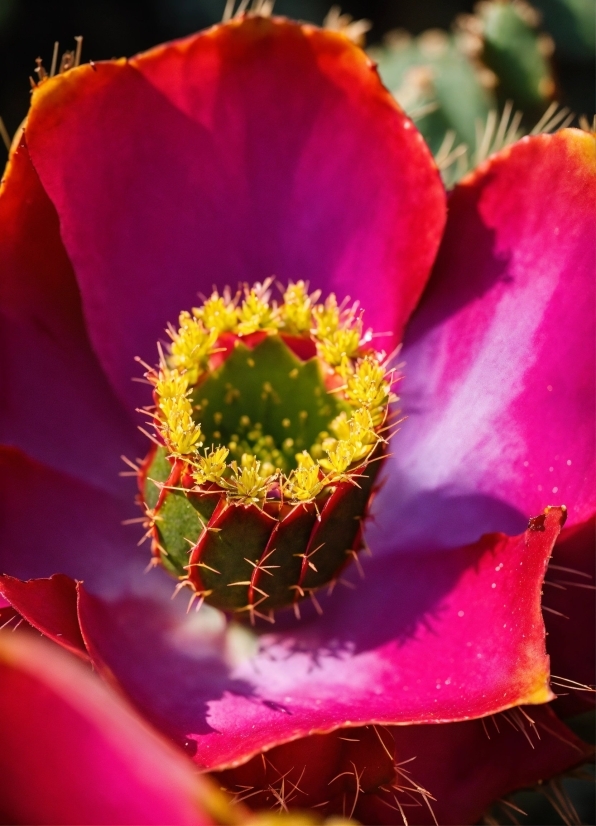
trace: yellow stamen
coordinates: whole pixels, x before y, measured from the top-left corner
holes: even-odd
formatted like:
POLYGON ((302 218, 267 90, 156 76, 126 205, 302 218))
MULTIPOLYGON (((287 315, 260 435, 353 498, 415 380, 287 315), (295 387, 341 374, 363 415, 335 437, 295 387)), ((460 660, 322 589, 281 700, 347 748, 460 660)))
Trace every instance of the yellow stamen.
POLYGON ((199 455, 193 471, 193 478, 199 486, 207 482, 220 483, 223 475, 226 469, 226 460, 229 454, 229 449, 223 446, 217 448, 213 448, 203 456, 199 455))
POLYGON ((347 387, 345 393, 347 400, 355 406, 369 408, 373 414, 373 421, 375 417, 374 412, 384 407, 387 403, 390 391, 390 383, 386 379, 386 373, 381 364, 372 356, 365 356, 355 367, 354 373, 347 378, 347 387))
POLYGON ((287 481, 284 487, 284 495, 289 499, 305 502, 313 499, 324 489, 326 482, 325 477, 320 478, 320 468, 309 455, 312 464, 302 463, 288 475, 287 481))
POLYGON ((333 293, 329 295, 324 304, 317 304, 313 309, 313 313, 315 324, 315 334, 318 339, 324 339, 328 337, 340 327, 340 312, 335 295, 333 293))
POLYGON ((190 401, 185 395, 161 400, 159 407, 166 421, 161 425, 160 431, 166 443, 173 454, 185 456, 192 453, 201 446, 203 437, 200 426, 193 421, 192 414, 192 406, 190 401))
POLYGON ((223 332, 232 331, 235 329, 237 320, 237 310, 236 305, 231 296, 229 289, 226 289, 221 297, 216 289, 200 308, 193 308, 193 316, 201 321, 207 330, 216 330, 219 334, 223 332))
POLYGON ((284 303, 280 309, 285 328, 290 332, 298 334, 309 332, 312 326, 312 317, 313 307, 320 294, 320 290, 309 296, 308 291, 308 284, 301 280, 296 283, 290 283, 284 294, 284 303))
POLYGON ((214 350, 214 346, 219 332, 215 329, 207 330, 201 320, 194 319, 186 310, 179 315, 179 331, 169 330, 172 341, 168 362, 171 367, 177 368, 180 372, 186 371, 189 385, 195 384, 200 374, 205 367, 209 356, 214 350))
POLYGON ((279 323, 277 309, 275 302, 269 302, 269 296, 268 287, 270 283, 270 279, 261 284, 257 284, 251 289, 245 288, 245 297, 241 306, 237 311, 238 320, 237 331, 239 335, 247 335, 260 330, 277 330, 279 323))
POLYGON ((221 480, 231 497, 239 500, 244 504, 262 505, 267 495, 268 490, 276 475, 263 475, 264 468, 259 460, 251 454, 243 454, 240 467, 236 461, 229 463, 233 474, 231 478, 221 480))
POLYGON ((324 468, 330 471, 335 479, 344 477, 345 472, 354 460, 356 452, 356 448, 349 440, 329 440, 329 443, 322 446, 327 453, 328 457, 327 459, 322 458, 319 463, 324 468))
POLYGON ((336 367, 345 363, 346 359, 354 358, 359 350, 362 331, 362 324, 359 318, 353 326, 341 328, 331 332, 317 344, 318 351, 322 358, 330 365, 336 367))

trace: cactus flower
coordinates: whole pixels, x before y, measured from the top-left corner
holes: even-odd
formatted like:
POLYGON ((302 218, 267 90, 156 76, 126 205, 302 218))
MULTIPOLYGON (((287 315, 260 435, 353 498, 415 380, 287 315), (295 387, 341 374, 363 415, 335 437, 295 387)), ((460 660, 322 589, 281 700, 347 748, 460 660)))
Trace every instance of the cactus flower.
POLYGON ((595 138, 576 129, 525 139, 489 159, 446 198, 436 167, 420 135, 382 85, 367 55, 341 34, 250 14, 131 59, 83 66, 46 80, 35 90, 27 125, 12 152, 0 192, 0 270, 2 373, 0 499, 4 521, 0 561, 8 621, 17 614, 119 687, 148 721, 237 796, 264 806, 288 798, 278 782, 292 767, 295 804, 392 824, 412 793, 404 779, 410 758, 420 806, 406 811, 409 823, 429 821, 434 803, 443 822, 474 822, 493 799, 579 764, 588 752, 548 707, 563 680, 586 682, 590 653, 575 643, 588 626, 593 591, 562 584, 588 581, 594 499, 593 222, 595 138), (533 752, 521 730, 529 718, 541 736, 533 752), (326 759, 324 773, 299 772, 326 759), (504 714, 517 728, 505 733, 504 714))

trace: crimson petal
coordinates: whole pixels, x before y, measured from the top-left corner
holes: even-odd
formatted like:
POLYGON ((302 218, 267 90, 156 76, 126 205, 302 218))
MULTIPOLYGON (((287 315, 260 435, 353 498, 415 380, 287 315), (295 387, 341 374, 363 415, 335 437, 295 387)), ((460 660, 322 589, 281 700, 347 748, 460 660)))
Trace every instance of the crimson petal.
POLYGON ((594 308, 596 143, 594 137, 571 128, 555 134, 527 138, 496 155, 456 187, 450 200, 448 225, 430 284, 407 334, 403 354, 405 378, 400 389, 406 421, 392 443, 393 452, 387 483, 378 500, 379 528, 371 528, 370 541, 386 549, 447 546, 473 541, 486 530, 519 531, 528 516, 557 501, 568 505, 570 525, 586 520, 595 509, 595 422, 594 308))
POLYGON ((35 92, 26 135, 35 167, 60 217, 62 236, 79 283, 92 341, 118 394, 131 405, 147 398, 130 381, 135 355, 152 361, 165 324, 196 301, 197 291, 275 276, 283 281, 308 279, 312 285, 360 300, 367 311, 366 321, 390 343, 398 337, 423 288, 439 242, 445 218, 445 197, 436 167, 420 135, 381 84, 370 58, 341 35, 284 21, 250 17, 153 50, 130 61, 84 66, 47 81, 35 92))
POLYGON ((379 559, 366 566, 366 578, 352 593, 340 593, 340 584, 323 606, 323 616, 303 620, 279 633, 267 633, 254 638, 246 627, 225 623, 222 615, 205 605, 198 614, 185 615, 183 605, 130 598, 107 602, 80 590, 79 618, 85 642, 96 665, 111 679, 115 677, 129 696, 160 727, 179 740, 195 740, 197 763, 208 768, 228 765, 281 742, 316 731, 369 722, 396 723, 455 721, 488 714, 522 703, 541 703, 551 699, 540 602, 541 581, 563 517, 560 509, 551 509, 518 538, 489 534, 474 546, 427 555, 400 555, 379 559))
POLYGON ((6 170, 0 191, 0 273, 0 379, 2 383, 0 410, 0 441, 15 445, 47 464, 110 490, 118 488, 118 472, 123 468, 119 456, 124 453, 134 457, 140 442, 131 420, 127 418, 108 384, 89 343, 82 314, 80 297, 74 274, 61 240, 58 217, 31 163, 26 145, 22 139, 6 170))
POLYGON ((48 637, 84 659, 89 659, 79 627, 77 609, 76 583, 66 575, 56 574, 49 578, 24 581, 5 575, 0 577, 0 592, 20 615, 48 637))
POLYGON ((4 632, 0 637, 0 814, 3 823, 83 824, 179 824, 200 826, 214 821, 207 811, 221 805, 211 787, 164 741, 151 732, 116 695, 110 692, 73 658, 54 647, 26 635, 4 632))

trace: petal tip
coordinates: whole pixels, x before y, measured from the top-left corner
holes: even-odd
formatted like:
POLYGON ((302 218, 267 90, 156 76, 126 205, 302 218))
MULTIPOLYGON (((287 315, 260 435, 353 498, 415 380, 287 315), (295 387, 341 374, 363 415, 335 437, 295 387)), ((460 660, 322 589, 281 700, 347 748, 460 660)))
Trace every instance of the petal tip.
POLYGON ((528 694, 520 702, 521 705, 541 705, 550 702, 556 698, 550 687, 548 674, 542 676, 536 688, 528 694))

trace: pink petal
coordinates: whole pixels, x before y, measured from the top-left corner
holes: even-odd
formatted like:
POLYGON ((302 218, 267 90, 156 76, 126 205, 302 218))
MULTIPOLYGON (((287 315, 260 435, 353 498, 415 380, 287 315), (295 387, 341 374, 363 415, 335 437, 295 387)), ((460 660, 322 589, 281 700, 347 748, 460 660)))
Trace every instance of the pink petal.
POLYGON ((56 574, 47 579, 30 580, 25 582, 9 576, 0 576, 0 593, 23 618, 48 637, 84 659, 88 657, 78 623, 76 582, 62 574, 56 574))
POLYGON ((273 808, 277 802, 275 793, 286 791, 285 799, 290 809, 316 807, 322 816, 352 812, 360 823, 392 824, 401 823, 399 803, 410 824, 470 824, 479 822, 492 803, 519 788, 533 786, 575 766, 592 756, 593 749, 580 741, 547 706, 519 710, 485 719, 452 724, 340 729, 328 735, 314 735, 279 746, 239 767, 215 775, 232 792, 246 796, 246 803, 252 807, 273 808), (357 792, 355 773, 359 779, 357 792))
POLYGON ((558 714, 567 716, 594 708, 596 695, 585 687, 594 685, 596 669, 596 630, 594 622, 596 611, 596 586, 594 551, 596 544, 596 518, 592 518, 583 524, 563 530, 555 546, 544 589, 545 622, 547 631, 547 645, 556 686, 554 690, 560 697, 554 706, 558 714))
POLYGON ((14 448, 0 447, 0 522, 2 529, 0 548, 0 573, 24 579, 50 576, 55 573, 63 573, 77 579, 83 579, 95 590, 111 594, 118 593, 124 585, 141 578, 147 560, 147 551, 135 546, 139 533, 138 526, 121 525, 124 518, 136 515, 135 502, 118 499, 103 491, 36 462, 14 448))
POLYGON ((196 762, 208 768, 225 766, 292 738, 345 725, 455 721, 493 713, 521 703, 542 703, 551 699, 540 602, 541 582, 564 515, 560 509, 554 509, 533 521, 531 529, 517 538, 490 534, 474 546, 426 555, 398 555, 374 560, 366 567, 366 578, 351 592, 338 585, 330 598, 322 601, 324 616, 305 618, 299 623, 279 614, 281 629, 253 638, 247 628, 232 624, 227 627, 221 615, 206 607, 186 617, 183 605, 130 598, 109 602, 80 591, 79 616, 83 636, 94 663, 110 678, 114 678, 145 714, 174 738, 196 741, 196 762))
POLYGON ((130 382, 136 355, 155 361, 155 344, 165 326, 196 301, 197 291, 210 292, 211 285, 261 280, 272 275, 284 282, 301 278, 361 301, 367 312, 366 321, 391 342, 400 333, 423 288, 445 223, 445 197, 438 173, 424 142, 381 84, 371 61, 342 35, 281 21, 253 17, 210 29, 205 33, 153 50, 130 61, 85 66, 46 82, 35 94, 26 135, 35 167, 59 214, 64 242, 78 279, 91 338, 102 363, 119 394, 131 406, 147 396, 130 382))
POLYGON ((124 468, 119 457, 123 453, 134 457, 140 441, 131 422, 124 414, 105 378, 89 343, 82 314, 79 292, 70 263, 61 241, 58 217, 40 182, 23 141, 11 158, 0 191, 0 273, 0 378, 2 385, 0 408, 0 441, 18 446, 43 462, 110 490, 118 489, 118 472, 124 468))
POLYGON ((491 159, 457 187, 450 198, 448 227, 429 288, 408 331, 403 354, 405 378, 400 388, 406 420, 392 443, 393 454, 388 483, 378 498, 379 528, 371 530, 370 540, 377 548, 447 547, 474 540, 486 530, 519 531, 527 517, 556 502, 568 506, 571 525, 587 519, 596 507, 595 466, 595 420, 594 309, 596 144, 593 135, 571 129, 524 139, 491 159))
POLYGON ((123 702, 70 656, 27 635, 5 633, 0 636, 0 792, 3 816, 6 823, 93 824, 205 824, 214 822, 205 810, 216 793, 169 744, 152 733, 123 702))

